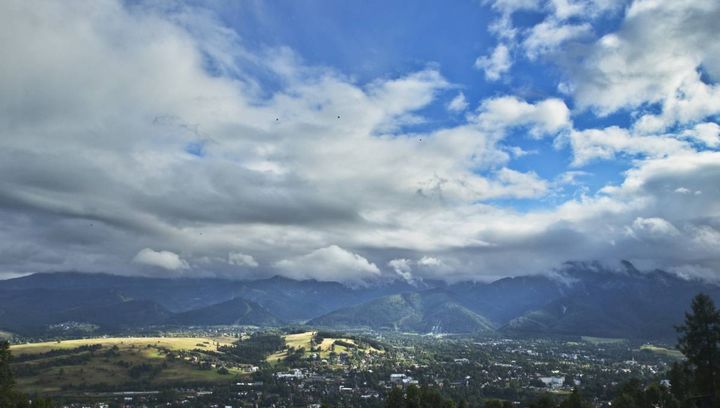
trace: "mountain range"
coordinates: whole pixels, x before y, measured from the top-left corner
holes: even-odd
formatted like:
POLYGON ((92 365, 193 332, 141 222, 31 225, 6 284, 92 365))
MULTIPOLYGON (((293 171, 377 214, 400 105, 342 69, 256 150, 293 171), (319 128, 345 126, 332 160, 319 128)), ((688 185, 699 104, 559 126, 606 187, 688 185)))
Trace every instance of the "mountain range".
POLYGON ((306 324, 314 327, 337 328, 363 328, 424 333, 507 333, 538 335, 583 335, 603 337, 646 338, 670 338, 675 336, 674 326, 680 323, 692 297, 699 292, 708 293, 713 299, 720 300, 720 286, 698 280, 688 280, 660 270, 640 271, 627 261, 621 269, 608 269, 597 263, 568 263, 552 274, 505 278, 488 283, 466 282, 447 284, 440 282, 425 282, 420 287, 401 281, 378 283, 364 287, 351 288, 335 282, 301 281, 280 277, 250 281, 203 278, 166 279, 68 272, 41 273, 0 281, 0 329, 21 334, 36 334, 45 332, 49 326, 70 322, 90 324, 107 332, 151 326, 194 326, 229 325, 280 326, 286 324, 306 324))

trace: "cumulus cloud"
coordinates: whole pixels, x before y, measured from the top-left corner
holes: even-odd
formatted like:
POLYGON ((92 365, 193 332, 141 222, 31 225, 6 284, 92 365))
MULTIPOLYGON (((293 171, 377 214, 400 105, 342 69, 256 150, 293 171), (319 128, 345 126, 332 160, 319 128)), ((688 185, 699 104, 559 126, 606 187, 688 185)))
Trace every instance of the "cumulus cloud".
POLYGON ((702 82, 698 72, 701 66, 716 80, 720 77, 719 45, 716 40, 716 22, 720 14, 720 4, 713 0, 663 2, 651 0, 640 0, 632 3, 619 30, 605 35, 588 48, 587 55, 579 66, 573 66, 570 72, 573 82, 573 93, 580 107, 595 107, 600 113, 610 113, 622 108, 636 107, 646 103, 661 103, 663 107, 660 120, 663 124, 653 124, 654 130, 677 121, 691 120, 717 110, 717 103, 712 103, 707 107, 699 109, 684 109, 690 105, 700 106, 704 102, 713 102, 710 98, 718 93, 716 87, 702 82))
POLYGON ((245 254, 236 252, 228 253, 228 263, 232 265, 249 267, 254 268, 259 266, 258 262, 250 255, 245 254))
POLYGON ((148 248, 144 248, 137 253, 133 259, 134 263, 161 268, 169 270, 180 270, 189 268, 188 264, 185 260, 181 259, 179 255, 173 252, 164 250, 158 251, 148 248))
POLYGON ((4 56, 0 74, 0 224, 0 274, 63 270, 148 273, 148 265, 191 274, 235 275, 236 270, 258 277, 279 273, 286 276, 361 284, 385 274, 411 273, 413 278, 480 279, 545 271, 569 259, 628 259, 688 273, 720 269, 717 248, 720 226, 720 163, 716 113, 718 65, 714 29, 717 18, 717 1, 634 2, 616 31, 591 40, 562 31, 618 8, 616 1, 500 1, 489 3, 501 15, 497 24, 501 45, 479 63, 491 80, 510 73, 510 49, 518 59, 530 49, 563 54, 567 40, 583 40, 559 61, 567 87, 566 100, 522 89, 524 97, 504 91, 485 97, 477 111, 455 116, 452 125, 428 123, 423 114, 435 106, 462 113, 468 102, 436 65, 361 81, 326 67, 311 66, 288 47, 247 50, 235 32, 201 9, 102 0, 89 2, 0 2, 0 46, 4 56), (516 165, 527 150, 513 145, 517 133, 530 135, 533 149, 552 136, 571 167, 627 156, 629 169, 613 184, 549 202, 559 185, 581 184, 586 173, 564 168, 550 177, 516 165), (607 113, 630 108, 633 125, 575 129, 570 108, 607 113), (512 27, 510 15, 520 9, 549 14, 531 28, 512 27), (541 209, 501 204, 503 200, 537 200, 541 209), (159 242, 174 252, 153 250, 159 242))
MULTIPOLYGON (((584 42, 592 40, 593 32, 592 21, 599 17, 614 14, 621 9, 626 0, 550 0, 510 1, 496 0, 489 2, 494 10, 500 14, 499 18, 491 24, 490 31, 498 36, 502 43, 497 46, 496 51, 501 47, 522 50, 528 59, 533 60, 550 53, 563 54, 555 52, 567 47, 569 41, 580 41, 584 42), (526 26, 516 26, 513 21, 513 14, 521 11, 531 11, 544 14, 544 19, 526 26)), ((502 55, 497 56, 493 55, 479 58, 476 67, 480 61, 483 67, 503 66, 493 61, 502 61, 502 55)), ((494 79, 498 79, 500 75, 496 75, 494 79)))
POLYGON ((435 267, 439 266, 443 264, 441 260, 435 257, 425 256, 423 256, 417 263, 422 266, 429 267, 435 267))
POLYGON ((327 247, 318 249, 305 255, 279 261, 276 266, 286 276, 298 279, 315 279, 321 281, 342 281, 353 284, 362 284, 378 276, 380 272, 377 266, 361 256, 346 250, 336 245, 332 245, 327 247))
POLYGON ((587 36, 593 31, 589 23, 573 24, 569 24, 560 22, 553 20, 549 20, 538 24, 531 28, 528 35, 523 42, 523 46, 527 55, 530 59, 534 59, 541 55, 550 53, 554 51, 561 45, 569 40, 587 36))
POLYGON ((452 267, 439 258, 425 255, 418 259, 401 258, 393 259, 388 262, 388 266, 400 277, 407 282, 414 285, 421 283, 424 277, 434 278, 438 278, 449 272, 452 272, 452 267))
POLYGON ((494 0, 490 1, 486 1, 486 3, 490 3, 494 9, 499 11, 504 14, 511 14, 518 11, 525 10, 535 10, 539 8, 542 3, 538 0, 494 0))
POLYGON ((694 140, 712 148, 720 147, 720 127, 717 123, 711 122, 707 122, 705 123, 700 123, 689 129, 682 132, 682 137, 694 140))
POLYGON ((594 18, 606 13, 619 10, 623 5, 627 3, 626 0, 550 0, 547 5, 553 10, 553 17, 562 20, 570 19, 574 17, 587 18, 594 18))
POLYGON ((499 80, 503 74, 509 71, 512 66, 512 61, 509 48, 503 44, 498 44, 490 55, 478 57, 474 64, 475 68, 483 70, 485 74, 485 78, 491 81, 499 80))
POLYGON ((613 159, 617 154, 634 155, 642 154, 651 157, 660 157, 679 152, 689 150, 689 146, 684 142, 675 138, 667 137, 633 135, 629 130, 614 126, 603 129, 589 129, 581 131, 573 131, 568 135, 573 154, 573 164, 578 167, 595 159, 613 159))
POLYGON ((673 238, 681 233, 671 223, 664 219, 656 217, 650 218, 637 217, 633 222, 629 232, 634 236, 646 236, 652 238, 673 238))
POLYGON ((267 49, 268 58, 251 58, 210 15, 191 9, 158 10, 140 5, 132 12, 116 1, 93 2, 92 14, 79 13, 75 6, 46 3, 41 7, 4 3, 2 46, 9 58, 1 77, 3 133, 1 169, 7 183, 0 188, 5 218, 23 217, 26 213, 42 214, 49 219, 31 227, 19 220, 17 226, 32 229, 18 235, 28 247, 43 248, 34 259, 6 266, 6 270, 53 270, 57 268, 124 271, 123 261, 159 240, 181 249, 185 257, 238 260, 226 255, 239 246, 274 262, 279 250, 299 254, 340 241, 345 245, 359 244, 352 231, 379 228, 369 221, 375 217, 384 228, 398 228, 382 221, 388 208, 404 209, 436 208, 457 200, 478 200, 514 194, 507 182, 474 173, 474 167, 502 165, 508 158, 481 130, 466 124, 425 134, 421 145, 414 135, 393 134, 449 85, 437 70, 430 68, 392 78, 383 78, 359 86, 335 72, 307 67, 287 49, 267 49), (257 92, 257 79, 250 74, 259 64, 282 79, 283 87, 268 97, 257 92), (232 76, 209 74, 204 59, 218 55, 226 65, 232 76), (63 255, 54 250, 62 236, 78 241, 63 255), (48 38, 74 53, 49 52, 48 38), (53 66, 53 74, 32 68, 53 66), (108 31, 105 21, 113 21, 113 29, 108 31), (333 227, 344 223, 354 228, 333 227))
POLYGON ((513 96, 504 96, 485 100, 478 109, 477 121, 483 128, 503 130, 507 128, 518 127, 528 127, 531 136, 537 137, 558 132, 570 126, 570 111, 562 100, 554 98, 542 100, 532 104, 513 96))
POLYGON ((452 112, 461 112, 467 109, 468 103, 465 96, 463 92, 459 92, 450 102, 448 105, 448 109, 452 112))
POLYGON ((392 268, 394 272, 407 282, 413 282, 414 278, 412 272, 412 261, 406 258, 397 258, 399 259, 394 259, 388 262, 388 266, 392 268))

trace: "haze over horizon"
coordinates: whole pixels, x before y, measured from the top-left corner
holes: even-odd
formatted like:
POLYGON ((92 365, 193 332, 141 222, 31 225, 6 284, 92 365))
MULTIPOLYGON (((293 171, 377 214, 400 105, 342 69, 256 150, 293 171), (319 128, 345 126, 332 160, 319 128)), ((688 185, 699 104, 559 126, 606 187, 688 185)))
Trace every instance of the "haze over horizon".
POLYGON ((403 4, 322 2, 186 1, 171 5, 155 1, 0 1, 0 279, 35 272, 70 270, 156 276, 214 276, 246 279, 275 276, 356 284, 378 278, 473 280, 546 272, 568 260, 631 261, 640 269, 661 268, 678 274, 717 281, 720 277, 720 89, 719 1, 511 0, 403 4))

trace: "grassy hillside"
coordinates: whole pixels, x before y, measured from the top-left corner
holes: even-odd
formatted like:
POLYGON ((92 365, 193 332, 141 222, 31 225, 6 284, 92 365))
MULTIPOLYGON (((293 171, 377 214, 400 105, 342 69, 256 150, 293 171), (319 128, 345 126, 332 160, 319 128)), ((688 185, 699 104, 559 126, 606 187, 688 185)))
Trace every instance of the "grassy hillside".
POLYGON ((324 337, 320 342, 316 342, 317 331, 302 332, 304 333, 291 334, 283 336, 286 344, 286 349, 272 354, 267 357, 267 361, 272 364, 282 362, 288 355, 290 350, 305 349, 304 357, 308 357, 313 354, 317 354, 322 359, 328 358, 331 352, 340 353, 348 353, 353 350, 357 350, 367 353, 382 353, 383 351, 368 345, 359 344, 353 339, 341 337, 324 337))
POLYGON ((113 337, 111 338, 95 338, 19 344, 12 345, 11 350, 14 356, 21 356, 27 354, 37 354, 59 349, 71 349, 86 345, 98 344, 104 347, 121 346, 125 348, 135 346, 144 347, 148 345, 161 347, 176 351, 183 350, 191 350, 197 348, 197 344, 203 343, 207 344, 208 350, 217 351, 217 345, 227 345, 238 339, 230 337, 207 338, 209 337, 113 337))
POLYGON ((172 338, 150 337, 146 338, 100 338, 14 345, 10 348, 14 358, 13 368, 16 374, 18 388, 23 392, 52 394, 82 390, 111 389, 130 386, 141 389, 151 389, 165 385, 181 383, 201 383, 229 381, 235 376, 246 372, 243 366, 227 367, 229 374, 219 374, 217 360, 211 353, 218 351, 218 346, 231 344, 236 338, 214 338, 192 337, 172 338))
POLYGON ((645 344, 640 347, 640 350, 662 355, 678 359, 683 359, 684 355, 678 350, 654 345, 650 344, 645 344))

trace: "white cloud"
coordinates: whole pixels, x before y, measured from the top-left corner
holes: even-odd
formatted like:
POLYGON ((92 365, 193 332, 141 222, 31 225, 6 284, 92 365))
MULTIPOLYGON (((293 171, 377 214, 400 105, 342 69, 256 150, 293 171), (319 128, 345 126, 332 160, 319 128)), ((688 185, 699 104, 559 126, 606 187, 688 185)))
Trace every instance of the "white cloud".
POLYGON ((478 109, 477 121, 483 128, 491 130, 495 129, 500 130, 513 127, 528 127, 531 136, 536 137, 556 133, 571 126, 570 111, 562 100, 554 98, 546 99, 533 104, 524 101, 512 96, 505 96, 485 100, 478 109))
POLYGON ((529 33, 523 42, 523 46, 529 59, 534 59, 541 55, 553 52, 561 45, 570 40, 588 36, 592 33, 592 29, 589 23, 573 24, 568 24, 553 20, 547 20, 536 25, 529 30, 529 33))
POLYGON ((452 112, 461 112, 467 109, 468 105, 465 95, 460 91, 450 102, 448 105, 448 109, 452 112))
POLYGON ((581 18, 594 18, 604 13, 615 11, 619 9, 625 2, 625 0, 550 0, 548 5, 553 10, 553 17, 559 20, 566 20, 574 17, 581 18))
POLYGON ((258 262, 250 255, 245 254, 236 252, 232 252, 228 254, 228 263, 232 265, 241 266, 245 266, 249 267, 254 268, 259 266, 258 262))
POLYGON ((82 13, 70 6, 46 3, 44 7, 30 7, 21 3, 1 9, 0 39, 8 57, 0 78, 3 107, 0 118, 8 126, 3 132, 0 168, 6 182, 0 189, 3 201, 51 217, 53 221, 32 226, 53 233, 25 233, 25 244, 39 249, 36 262, 29 260, 11 266, 20 270, 56 270, 59 264, 68 269, 123 271, 128 258, 159 241, 179 250, 188 261, 228 259, 234 248, 244 248, 272 264, 280 253, 301 254, 336 243, 348 248, 358 244, 363 230, 404 229, 387 221, 396 209, 411 214, 456 203, 522 194, 537 190, 536 176, 501 179, 494 174, 509 158, 484 131, 469 123, 416 136, 399 133, 398 128, 450 86, 435 68, 359 85, 331 70, 306 67, 286 49, 266 49, 267 58, 254 58, 228 38, 226 30, 206 14, 180 8, 162 13, 140 6, 132 12, 116 1, 93 2, 93 13, 82 13), (259 68, 277 75, 282 88, 268 96, 258 91, 258 82, 251 73, 259 68), (35 243, 36 237, 68 236, 79 242, 63 255, 52 247, 60 242, 35 243), (206 73, 203 58, 214 54, 233 77, 206 73), (202 158, 184 151, 189 143, 202 144, 202 158), (75 51, 59 54, 46 47, 50 38, 58 47, 75 51), (88 233, 103 236, 86 246, 88 233), (478 167, 492 170, 487 178, 475 171, 478 167))
POLYGON ((412 261, 408 259, 404 258, 397 258, 399 259, 394 259, 388 262, 388 266, 392 268, 394 272, 407 282, 413 282, 414 278, 412 272, 412 261))
POLYGON ((406 258, 400 258, 394 259, 388 262, 388 266, 399 276, 408 283, 415 284, 422 281, 423 276, 427 276, 433 278, 443 278, 445 274, 452 273, 453 269, 450 265, 448 265, 439 258, 431 256, 422 256, 420 259, 414 260, 406 258), (414 271, 413 265, 417 266, 417 271, 414 271))
POLYGON ((671 95, 666 96, 662 102, 662 111, 658 114, 646 114, 640 117, 634 125, 636 130, 647 133, 663 131, 677 124, 684 125, 693 123, 720 112, 720 86, 707 84, 701 81, 699 73, 694 73, 683 80, 671 95))
POLYGON ((539 8, 541 4, 539 0, 485 0, 485 3, 491 4, 492 8, 504 14, 511 14, 518 11, 525 10, 535 10, 539 8))
POLYGON ((537 150, 533 150, 529 151, 525 150, 518 146, 511 146, 507 148, 508 152, 515 158, 518 158, 523 157, 528 155, 537 154, 538 152, 537 150))
POLYGON ((494 33, 502 42, 491 56, 481 57, 476 62, 476 67, 486 69, 486 75, 489 80, 498 80, 502 73, 491 68, 506 66, 502 62, 506 59, 502 53, 517 48, 524 50, 527 57, 532 60, 544 55, 558 51, 565 51, 565 43, 571 40, 590 40, 593 34, 592 22, 598 17, 619 11, 626 0, 552 0, 508 1, 497 0, 487 2, 501 15, 490 25, 489 32, 494 33), (528 26, 513 26, 513 13, 530 10, 543 13, 545 17, 542 21, 528 26))
POLYGON ((424 256, 419 260, 418 261, 418 265, 429 267, 434 267, 442 265, 442 261, 436 257, 424 256))
POLYGON ((509 71, 512 65, 512 61, 509 48, 503 44, 498 44, 490 55, 477 58, 474 64, 475 68, 484 70, 486 80, 494 81, 499 80, 503 74, 509 71))
POLYGON ((586 9, 585 2, 580 1, 566 0, 550 0, 550 6, 553 8, 554 14, 558 19, 566 19, 570 17, 581 15, 586 9))
POLYGON ((720 3, 714 0, 691 0, 669 1, 639 0, 631 4, 618 31, 607 34, 586 50, 587 54, 580 65, 569 67, 573 92, 579 107, 592 107, 603 113, 609 113, 624 108, 634 108, 650 103, 659 103, 664 106, 658 123, 646 127, 652 132, 676 121, 697 120, 702 116, 718 110, 718 105, 709 99, 718 92, 715 86, 701 83, 698 73, 701 66, 714 80, 720 79, 720 46, 717 40, 717 20, 720 15, 720 3))
POLYGON ((437 279, 438 278, 442 279, 445 276, 452 275, 457 267, 454 260, 451 259, 447 261, 438 257, 426 255, 417 260, 416 264, 424 273, 426 275, 437 279))
MULTIPOLYGON (((383 274, 376 265, 391 259, 408 259, 414 276, 452 280, 485 278, 546 270, 568 259, 636 258, 685 271, 718 270, 720 153, 695 149, 718 147, 718 131, 713 116, 719 70, 715 36, 717 2, 635 2, 620 29, 584 47, 578 43, 557 61, 583 61, 581 66, 566 65, 569 101, 503 96, 487 98, 466 123, 408 134, 405 124, 424 122, 424 108, 443 104, 453 88, 436 66, 361 83, 331 69, 308 66, 292 50, 276 47, 249 53, 234 34, 208 14, 180 6, 167 10, 101 0, 88 3, 0 2, 0 48, 5 52, 0 72, 0 175, 0 271, 26 272, 68 270, 147 273, 146 264, 196 274, 236 276, 240 265, 248 277, 278 273, 293 277, 361 283, 383 274), (508 198, 545 199, 560 185, 576 183, 581 172, 564 172, 551 182, 531 171, 518 171, 513 160, 527 152, 512 145, 510 129, 525 131, 532 137, 555 135, 572 149, 575 165, 626 155, 633 159, 618 185, 607 186, 596 193, 581 189, 569 199, 523 211, 494 204, 491 200, 508 198), (574 130, 568 105, 608 112, 639 105, 630 115, 639 119, 634 127, 574 130), (670 227, 678 231, 673 239, 649 239, 670 227), (258 71, 272 76, 273 87, 265 87, 258 71), (200 156, 187 153, 188 144, 202 145, 200 156), (151 250, 160 242, 175 252, 151 250), (206 65, 218 66, 218 72, 207 73, 206 65)), ((567 2, 504 1, 493 4, 504 16, 497 78, 510 71, 510 49, 519 53, 528 31, 515 31, 506 15, 520 9, 545 10, 558 25, 583 24, 604 2, 567 2)), ((507 81, 527 96, 534 91, 507 81)), ((554 44, 557 36, 548 36, 541 44, 554 44)))
POLYGON ((683 137, 695 140, 711 148, 715 148, 720 146, 720 127, 717 123, 711 122, 697 124, 693 127, 682 132, 683 137))
POLYGON ((376 277, 381 273, 376 265, 370 262, 366 258, 346 250, 336 245, 332 245, 327 247, 318 249, 308 254, 293 258, 282 260, 276 263, 276 267, 286 276, 298 279, 315 279, 321 281, 341 281, 353 284, 362 284, 368 280, 376 277))
POLYGON ((579 184, 578 179, 584 177, 591 175, 590 173, 583 171, 571 171, 564 172, 557 176, 555 182, 560 185, 575 185, 579 184))
POLYGON ((148 248, 144 248, 137 253, 133 259, 134 263, 151 266, 158 267, 169 270, 175 270, 188 269, 189 265, 185 260, 181 259, 179 255, 173 252, 164 250, 158 251, 148 248))
POLYGON ((635 236, 654 238, 672 238, 681 235, 677 228, 665 219, 656 217, 648 218, 638 217, 632 222, 631 233, 635 236))
POLYGON ((645 155, 651 157, 661 157, 671 154, 689 150, 689 145, 672 137, 642 136, 633 135, 628 130, 615 126, 603 129, 591 129, 580 131, 571 131, 568 137, 572 149, 574 166, 581 166, 595 159, 613 159, 617 154, 636 155, 645 155))

